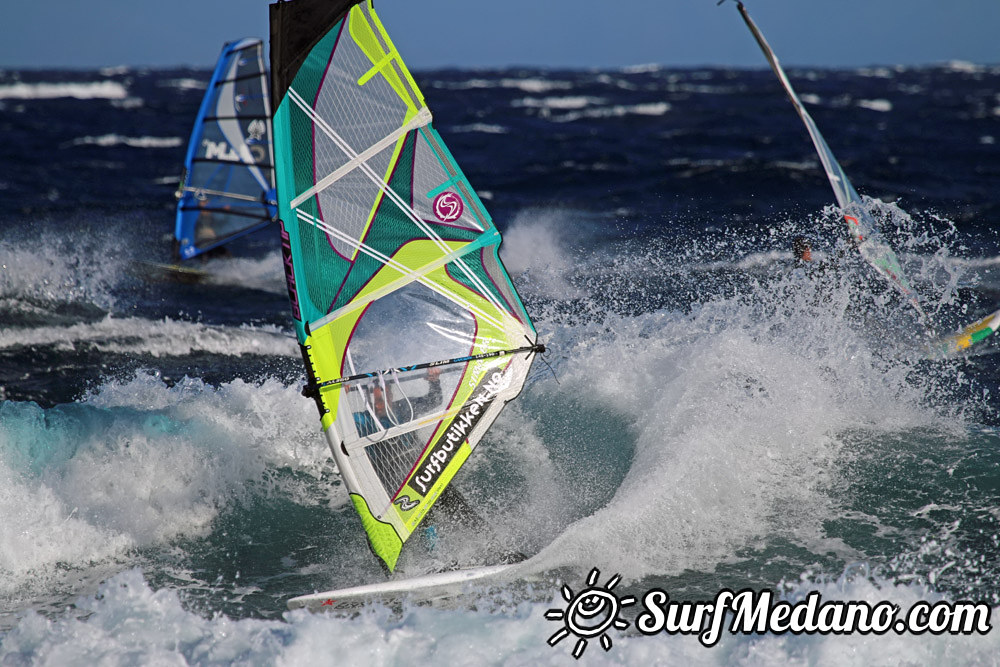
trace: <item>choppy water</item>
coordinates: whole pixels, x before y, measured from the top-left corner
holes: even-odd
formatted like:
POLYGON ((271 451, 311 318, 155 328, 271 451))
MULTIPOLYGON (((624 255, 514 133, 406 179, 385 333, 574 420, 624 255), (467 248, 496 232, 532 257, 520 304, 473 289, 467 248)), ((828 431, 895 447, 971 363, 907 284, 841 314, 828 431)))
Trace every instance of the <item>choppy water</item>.
MULTIPOLYGON (((1000 606, 998 547, 1000 452, 996 342, 958 361, 933 362, 920 358, 920 330, 906 306, 855 262, 819 277, 792 266, 789 239, 807 233, 822 256, 832 256, 844 236, 807 135, 769 72, 646 68, 623 71, 440 71, 418 76, 440 130, 504 233, 503 256, 545 343, 558 381, 540 364, 520 399, 510 404, 456 483, 470 500, 495 517, 499 546, 531 555, 514 580, 473 594, 457 609, 378 605, 348 618, 284 612, 286 599, 303 592, 382 579, 327 452, 312 403, 300 395, 303 371, 290 327, 276 235, 263 233, 234 244, 235 259, 204 264, 214 277, 204 286, 151 282, 131 272, 131 259, 166 260, 173 197, 188 132, 209 73, 200 71, 0 72, 0 654, 3 664, 188 663, 310 664, 334 654, 347 663, 568 664, 570 643, 546 644, 558 627, 543 614, 563 604, 559 586, 581 589, 592 567, 623 575, 623 595, 661 586, 677 599, 708 600, 721 588, 762 588, 848 600, 972 600, 1000 606)), ((1000 251, 994 230, 1000 220, 1000 69, 957 64, 934 68, 791 72, 817 123, 860 191, 889 203, 870 202, 940 330, 946 331, 1000 306, 1000 251)), ((727 636, 711 650, 689 637, 646 637, 614 630, 609 652, 592 643, 583 660, 659 664, 991 664, 1000 647, 996 632, 981 636, 727 636)), ((400 565, 403 575, 433 571, 451 562, 486 563, 496 554, 468 529, 441 519, 437 545, 409 544, 400 565)))

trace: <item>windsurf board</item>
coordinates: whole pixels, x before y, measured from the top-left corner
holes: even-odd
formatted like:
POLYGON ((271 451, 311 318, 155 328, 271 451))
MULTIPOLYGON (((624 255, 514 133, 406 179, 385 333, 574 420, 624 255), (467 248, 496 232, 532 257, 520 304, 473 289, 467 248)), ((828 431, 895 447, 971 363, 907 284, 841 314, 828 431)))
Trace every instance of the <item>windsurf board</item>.
POLYGON ((210 272, 200 269, 181 265, 152 262, 141 260, 132 260, 130 267, 132 273, 143 279, 156 282, 174 282, 188 284, 195 284, 203 282, 211 276, 210 272))
POLYGON ((455 597, 466 591, 469 584, 485 581, 498 576, 513 568, 515 564, 503 564, 436 573, 403 579, 395 579, 383 582, 305 595, 290 599, 287 603, 289 609, 305 608, 314 611, 339 611, 359 608, 369 602, 402 599, 407 599, 418 602, 433 602, 455 597))

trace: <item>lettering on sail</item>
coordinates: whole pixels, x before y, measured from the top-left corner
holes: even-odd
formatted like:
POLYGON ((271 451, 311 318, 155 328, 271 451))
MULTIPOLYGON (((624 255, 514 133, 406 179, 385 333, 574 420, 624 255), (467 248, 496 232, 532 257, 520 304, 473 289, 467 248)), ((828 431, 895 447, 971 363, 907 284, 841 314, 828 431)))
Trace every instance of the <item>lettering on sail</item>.
MULTIPOLYGON (((468 386, 473 389, 478 384, 485 372, 488 366, 494 363, 494 360, 478 360, 472 367, 468 381, 468 386)), ((489 340, 485 338, 478 340, 474 348, 473 354, 480 354, 490 351, 489 346, 489 340)))
POLYGON ((456 453, 498 394, 511 385, 510 373, 494 372, 463 407, 460 412, 411 478, 410 485, 424 496, 432 488, 456 453))
POLYGON ((285 228, 283 221, 279 221, 281 246, 286 283, 291 303, 292 314, 295 319, 301 321, 301 314, 297 294, 297 288, 292 260, 290 237, 285 228))
POLYGON ((216 159, 221 161, 232 162, 242 162, 240 155, 226 142, 214 142, 205 138, 202 142, 205 152, 204 158, 210 160, 216 159))

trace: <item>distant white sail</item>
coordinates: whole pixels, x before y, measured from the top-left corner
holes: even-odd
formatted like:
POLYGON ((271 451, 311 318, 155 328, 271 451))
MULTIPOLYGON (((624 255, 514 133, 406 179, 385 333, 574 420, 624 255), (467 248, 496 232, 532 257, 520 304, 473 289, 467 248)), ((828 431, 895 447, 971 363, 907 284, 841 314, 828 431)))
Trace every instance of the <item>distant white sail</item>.
POLYGON ((927 318, 921 306, 917 295, 907 280, 892 249, 882 239, 873 219, 790 83, 776 56, 741 2, 737 2, 737 6, 746 24, 752 33, 805 125, 813 142, 842 212, 852 241, 864 259, 911 303, 926 324, 927 318))

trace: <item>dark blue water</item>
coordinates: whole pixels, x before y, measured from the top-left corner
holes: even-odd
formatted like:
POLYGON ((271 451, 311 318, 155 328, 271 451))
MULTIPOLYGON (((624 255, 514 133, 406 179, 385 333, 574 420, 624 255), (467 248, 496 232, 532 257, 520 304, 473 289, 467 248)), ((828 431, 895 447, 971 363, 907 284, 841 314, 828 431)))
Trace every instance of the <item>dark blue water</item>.
MULTIPOLYGON (((416 76, 444 138, 504 234, 504 260, 550 353, 555 376, 540 365, 520 399, 509 406, 456 484, 491 520, 503 546, 531 555, 524 572, 534 588, 514 582, 462 610, 409 609, 400 616, 385 605, 348 619, 282 614, 289 596, 382 579, 324 445, 313 405, 298 393, 304 377, 290 325, 276 232, 264 232, 234 243, 231 259, 197 264, 211 275, 200 284, 179 284, 136 269, 133 260, 168 261, 176 186, 188 137, 208 71, 0 72, 0 619, 0 654, 11 661, 56 661, 63 650, 85 662, 179 656, 190 662, 306 662, 325 649, 365 662, 379 649, 389 663, 441 658, 455 664, 569 659, 544 643, 554 629, 542 615, 559 600, 557 578, 579 588, 592 567, 622 574, 630 592, 661 585, 678 598, 709 599, 723 586, 779 589, 849 599, 969 599, 1000 605, 997 492, 1000 487, 997 345, 991 341, 958 360, 928 361, 920 352, 923 331, 906 304, 857 261, 820 276, 794 268, 790 238, 807 234, 821 257, 833 257, 845 240, 828 185, 804 128, 769 71, 645 68, 626 71, 427 71, 416 76)), ((940 333, 1000 307, 1000 144, 1000 68, 954 66, 789 72, 831 147, 880 222, 940 333)), ((733 663, 767 650, 783 663, 853 649, 873 664, 897 659, 905 647, 921 665, 948 650, 953 662, 980 662, 997 651, 995 633, 987 637, 893 637, 861 646, 862 637, 731 638, 712 652, 686 640, 621 636, 604 659, 733 663)), ((400 565, 404 575, 432 571, 451 562, 490 562, 491 555, 465 526, 444 525, 437 546, 410 544, 400 565)))

